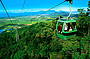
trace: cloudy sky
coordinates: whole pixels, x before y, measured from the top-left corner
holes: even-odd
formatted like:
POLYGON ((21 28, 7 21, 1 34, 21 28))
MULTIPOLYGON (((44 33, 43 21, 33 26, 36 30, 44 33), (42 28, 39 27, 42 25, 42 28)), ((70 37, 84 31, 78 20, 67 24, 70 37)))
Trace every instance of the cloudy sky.
MULTIPOLYGON (((33 12, 38 11, 47 10, 52 7, 64 1, 65 0, 2 0, 5 6, 9 13, 10 12, 17 12, 15 13, 20 12, 33 12)), ((88 1, 90 1, 90 0, 73 0, 72 9, 74 11, 75 11, 79 8, 87 8, 88 6, 88 1)), ((53 9, 53 10, 60 11, 61 10, 65 11, 69 11, 70 4, 67 2, 63 3, 62 5, 60 5, 53 9)), ((1 4, 0 5, 0 12, 3 12, 4 10, 1 4)))

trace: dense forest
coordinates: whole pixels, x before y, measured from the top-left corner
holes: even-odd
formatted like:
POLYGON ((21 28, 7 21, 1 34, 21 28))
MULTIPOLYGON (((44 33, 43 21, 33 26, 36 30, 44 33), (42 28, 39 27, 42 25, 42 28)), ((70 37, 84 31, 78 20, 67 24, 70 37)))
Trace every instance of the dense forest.
POLYGON ((30 26, 24 27, 20 29, 17 29, 18 33, 18 35, 16 35, 16 30, 12 30, 11 32, 5 32, 0 34, 0 59, 49 59, 47 58, 54 59, 61 58, 61 59, 65 58, 63 59, 89 59, 90 57, 90 45, 89 47, 90 41, 90 29, 89 31, 90 24, 90 20, 89 22, 90 17, 86 16, 82 16, 84 17, 79 17, 77 21, 77 30, 78 28, 77 36, 69 38, 68 40, 63 40, 57 37, 55 33, 56 33, 55 30, 56 21, 54 20, 51 22, 42 22, 34 24, 30 26), (15 38, 18 37, 17 39, 15 38))

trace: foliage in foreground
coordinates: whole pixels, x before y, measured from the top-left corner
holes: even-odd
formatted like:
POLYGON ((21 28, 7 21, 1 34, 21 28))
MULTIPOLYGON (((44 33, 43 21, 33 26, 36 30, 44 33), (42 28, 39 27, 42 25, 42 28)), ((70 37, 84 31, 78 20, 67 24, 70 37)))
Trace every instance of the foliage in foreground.
POLYGON ((49 57, 49 53, 53 51, 54 53, 54 51, 57 52, 55 51, 59 52, 60 51, 62 47, 60 43, 56 38, 54 34, 54 32, 52 28, 53 28, 52 26, 53 24, 51 23, 50 25, 46 23, 38 23, 31 26, 27 27, 26 27, 22 29, 20 29, 18 30, 19 34, 19 38, 17 42, 15 38, 15 34, 16 36, 15 32, 11 31, 13 32, 7 33, 2 33, 0 37, 1 38, 0 43, 0 49, 1 47, 0 52, 0 58, 6 58, 11 59, 9 58, 14 59, 19 59, 23 58, 23 59, 27 57, 27 59, 30 59, 43 58, 41 59, 49 57), (56 44, 55 42, 56 40, 56 44))
POLYGON ((90 17, 88 16, 83 16, 78 18, 80 19, 78 20, 77 21, 77 28, 79 33, 82 33, 80 35, 86 36, 86 35, 90 36, 90 17))
MULTIPOLYGON (((86 41, 90 39, 90 37, 73 37, 66 41, 64 41, 58 38, 57 37, 55 34, 55 24, 54 22, 46 23, 41 23, 43 22, 39 23, 20 29, 18 29, 18 32, 19 38, 20 39, 16 40, 16 34, 14 29, 13 31, 8 33, 9 32, 7 32, 0 34, 0 59, 42 59, 53 58, 53 54, 52 53, 56 54, 60 54, 59 57, 61 58, 68 59, 80 59, 78 58, 86 59, 90 58, 89 53, 90 55, 89 50, 90 52, 89 48, 90 49, 88 45, 89 43, 90 42, 86 41), (82 42, 84 43, 81 43, 82 42)), ((58 56, 56 57, 54 58, 58 58, 58 56)))

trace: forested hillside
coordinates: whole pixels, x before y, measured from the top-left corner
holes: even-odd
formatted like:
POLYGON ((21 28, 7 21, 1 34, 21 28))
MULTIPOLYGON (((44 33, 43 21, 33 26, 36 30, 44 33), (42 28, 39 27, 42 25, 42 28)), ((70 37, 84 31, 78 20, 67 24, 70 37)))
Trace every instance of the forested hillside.
POLYGON ((89 47, 90 41, 90 33, 89 28, 90 20, 89 22, 90 17, 80 17, 78 21, 77 19, 77 27, 78 31, 77 36, 69 38, 68 40, 63 40, 57 37, 56 34, 55 29, 56 21, 53 20, 52 22, 42 22, 34 24, 30 26, 24 27, 17 30, 18 31, 18 35, 16 34, 16 30, 12 30, 11 32, 5 32, 0 34, 0 59, 48 59, 48 58, 52 59, 57 58, 55 59, 59 58, 64 59, 62 58, 71 59, 90 59, 90 45, 89 47))

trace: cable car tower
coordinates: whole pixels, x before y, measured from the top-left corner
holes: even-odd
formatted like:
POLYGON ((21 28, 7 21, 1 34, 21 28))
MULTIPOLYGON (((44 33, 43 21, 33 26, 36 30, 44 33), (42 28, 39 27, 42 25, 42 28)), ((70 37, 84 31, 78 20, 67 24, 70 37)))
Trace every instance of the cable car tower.
MULTIPOLYGON (((58 37, 65 40, 73 36, 75 36, 75 35, 77 31, 76 26, 76 20, 71 18, 70 15, 71 15, 71 11, 70 9, 70 13, 68 17, 61 18, 59 17, 58 21, 57 19, 56 29, 56 33, 58 37)), ((72 0, 65 0, 67 1, 71 4, 72 4, 72 0)), ((71 10, 71 7, 70 8, 71 10)))

